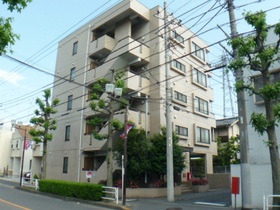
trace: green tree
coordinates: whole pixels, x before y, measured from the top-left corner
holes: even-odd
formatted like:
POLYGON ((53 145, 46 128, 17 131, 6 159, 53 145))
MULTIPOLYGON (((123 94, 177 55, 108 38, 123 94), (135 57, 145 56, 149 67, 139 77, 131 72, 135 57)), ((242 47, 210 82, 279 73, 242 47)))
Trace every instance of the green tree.
POLYGON ((234 136, 236 137, 231 137, 228 142, 224 143, 222 143, 220 138, 218 138, 218 145, 217 143, 218 149, 218 154, 214 159, 213 163, 217 166, 230 166, 230 164, 236 164, 240 163, 240 159, 237 156, 240 151, 240 142, 238 136, 234 136))
MULTIPOLYGON (((8 17, 6 18, 2 16, 0 16, 0 55, 9 51, 11 52, 11 50, 10 46, 15 44, 16 39, 19 39, 19 35, 14 33, 12 27, 12 23, 13 19, 12 17, 8 17), (6 48, 10 48, 10 49, 8 49, 6 48)), ((27 4, 31 2, 33 0, 2 0, 3 4, 7 4, 8 6, 8 10, 11 12, 15 11, 20 12, 27 6, 27 4)))
MULTIPOLYGON (((92 132, 92 134, 96 140, 107 139, 107 158, 106 156, 107 164, 107 186, 113 186, 113 134, 115 130, 119 130, 123 128, 123 123, 116 119, 114 119, 114 113, 124 107, 122 106, 128 103, 127 100, 123 100, 122 98, 115 99, 113 98, 109 98, 103 99, 102 96, 105 92, 105 88, 106 84, 110 83, 109 79, 103 78, 94 82, 94 83, 91 87, 90 106, 94 114, 88 119, 87 123, 93 125, 95 129, 92 132), (107 124, 108 126, 108 134, 99 134, 99 131, 107 124)), ((112 70, 112 79, 116 88, 122 88, 124 93, 126 91, 125 84, 124 80, 122 78, 125 73, 123 70, 112 70)))
MULTIPOLYGON (((245 69, 259 73, 262 83, 262 87, 260 88, 255 87, 251 80, 246 81, 239 81, 236 85, 237 91, 245 90, 262 98, 264 102, 264 113, 258 113, 254 112, 251 116, 251 123, 256 132, 263 136, 266 132, 268 138, 267 145, 270 155, 272 174, 273 190, 273 194, 280 194, 280 171, 279 146, 277 142, 276 131, 276 126, 280 119, 280 105, 279 101, 280 91, 280 82, 272 82, 270 70, 273 65, 279 58, 280 30, 280 23, 276 24, 272 29, 266 24, 266 15, 263 11, 256 13, 245 13, 245 21, 256 30, 254 35, 243 37, 240 36, 230 41, 230 44, 236 52, 236 58, 229 66, 229 68, 235 71, 242 71, 245 69), (275 45, 267 45, 268 32, 271 30, 276 35, 277 39, 275 45)), ((280 200, 274 200, 275 203, 280 204, 280 200)))
MULTIPOLYGON (((127 161, 126 170, 127 180, 139 181, 140 180, 144 177, 145 177, 145 173, 149 171, 150 167, 149 160, 149 149, 150 145, 148 140, 147 140, 145 131, 142 129, 137 128, 133 127, 129 132, 128 134, 127 141, 127 161)), ((117 141, 115 153, 115 157, 117 161, 119 166, 121 167, 122 163, 122 158, 121 158, 124 152, 123 149, 123 139, 119 138, 117 141)))
MULTIPOLYGON (((149 158, 151 166, 150 171, 151 173, 159 175, 164 175, 167 173, 166 168, 167 170, 167 166, 166 145, 166 129, 162 127, 162 134, 155 134, 151 139, 151 147, 149 153, 149 158)), ((185 157, 181 154, 183 154, 182 146, 181 148, 178 144, 179 140, 178 136, 173 133, 173 160, 174 174, 176 174, 181 173, 185 166, 184 163, 185 157)))
POLYGON ((58 127, 57 126, 56 120, 52 119, 51 115, 56 113, 57 112, 55 108, 54 108, 59 102, 60 101, 56 98, 51 102, 50 103, 51 95, 51 91, 52 90, 48 89, 44 91, 44 96, 43 94, 44 101, 39 98, 36 99, 36 103, 39 107, 39 109, 35 110, 35 117, 31 118, 30 122, 36 126, 29 131, 29 132, 35 142, 38 143, 42 142, 43 144, 43 159, 42 157, 43 164, 43 168, 42 179, 46 178, 46 173, 47 167, 46 161, 47 145, 48 141, 51 141, 53 137, 52 133, 49 131, 54 130, 58 127))

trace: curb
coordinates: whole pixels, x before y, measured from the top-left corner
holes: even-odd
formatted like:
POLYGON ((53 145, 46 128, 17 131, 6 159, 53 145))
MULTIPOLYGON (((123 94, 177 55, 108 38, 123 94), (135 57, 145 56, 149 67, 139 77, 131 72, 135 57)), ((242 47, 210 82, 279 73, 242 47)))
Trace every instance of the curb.
POLYGON ((61 196, 48 193, 37 191, 28 187, 25 186, 21 187, 14 187, 17 189, 25 191, 36 194, 39 194, 51 197, 56 198, 67 201, 73 201, 81 203, 89 204, 97 206, 110 208, 113 209, 126 210, 130 210, 132 209, 127 206, 124 206, 117 204, 101 201, 92 201, 80 199, 68 197, 61 196))

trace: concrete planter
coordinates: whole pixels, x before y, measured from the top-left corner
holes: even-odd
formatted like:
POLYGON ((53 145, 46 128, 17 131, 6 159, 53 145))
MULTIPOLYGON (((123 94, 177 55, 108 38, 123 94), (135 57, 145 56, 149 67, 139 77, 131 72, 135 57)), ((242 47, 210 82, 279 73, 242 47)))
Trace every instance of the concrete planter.
POLYGON ((202 192, 206 192, 209 191, 209 184, 205 185, 193 185, 192 188, 194 192, 198 192, 198 193, 202 192))
MULTIPOLYGON (((126 194, 127 198, 150 198, 163 197, 167 196, 167 188, 126 188, 126 194)), ((178 187, 174 187, 174 194, 177 195, 181 195, 181 186, 176 186, 178 187)), ((118 191, 121 192, 121 189, 118 191)))

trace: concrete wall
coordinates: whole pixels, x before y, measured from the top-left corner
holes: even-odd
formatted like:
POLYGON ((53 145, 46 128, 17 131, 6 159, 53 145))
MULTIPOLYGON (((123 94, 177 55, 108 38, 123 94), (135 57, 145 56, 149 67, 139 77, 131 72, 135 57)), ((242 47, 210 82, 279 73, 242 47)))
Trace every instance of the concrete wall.
MULTIPOLYGON (((126 188, 127 198, 151 198, 162 197, 167 196, 167 188, 126 188)), ((181 195, 181 186, 179 186, 174 188, 174 194, 177 195, 181 195)), ((121 193, 121 190, 120 191, 121 193)))
MULTIPOLYGON (((256 165, 251 164, 250 167, 250 179, 248 180, 251 180, 250 186, 251 190, 251 198, 252 208, 262 208, 263 204, 263 196, 270 195, 272 194, 272 180, 271 169, 271 165, 267 164, 262 164, 256 165)), ((237 200, 237 207, 241 207, 242 205, 242 188, 241 181, 242 183, 242 178, 240 174, 240 165, 232 165, 231 168, 231 177, 239 177, 240 179, 240 194, 236 196, 237 200)), ((233 196, 232 194, 232 202, 234 205, 235 198, 234 194, 233 196)))
POLYGON ((207 179, 209 184, 209 188, 212 189, 213 189, 230 188, 231 186, 231 181, 230 176, 231 178, 230 174, 223 173, 219 174, 215 173, 217 174, 207 174, 207 179))

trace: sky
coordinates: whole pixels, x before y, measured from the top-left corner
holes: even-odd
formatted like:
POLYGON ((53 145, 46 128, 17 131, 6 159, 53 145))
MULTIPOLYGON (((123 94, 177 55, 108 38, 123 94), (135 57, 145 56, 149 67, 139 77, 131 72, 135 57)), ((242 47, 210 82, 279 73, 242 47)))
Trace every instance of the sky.
MULTIPOLYGON (((53 75, 55 68, 57 49, 57 43, 64 37, 121 1, 122 0, 93 1, 91 0, 34 0, 20 13, 15 12, 11 13, 7 11, 7 6, 0 4, 0 16, 14 18, 13 25, 13 31, 21 36, 12 47, 13 53, 7 54, 17 59, 37 68, 37 70, 18 63, 3 56, 0 56, 0 121, 5 123, 11 120, 16 120, 28 125, 30 119, 33 115, 34 111, 37 107, 35 101, 37 97, 42 98, 43 90, 52 87, 53 75)), ((199 34, 202 39, 208 44, 213 44, 226 38, 225 32, 230 36, 230 31, 228 14, 226 7, 222 8, 225 0, 166 0, 168 10, 176 18, 181 19, 183 24, 187 26, 192 31, 199 34)), ((242 13, 245 11, 267 11, 267 19, 269 24, 274 24, 280 21, 280 0, 235 0, 235 15, 237 20, 237 29, 240 34, 252 30, 244 21, 242 13)), ((232 92, 232 101, 230 99, 229 88, 225 89, 226 97, 223 101, 222 71, 221 69, 213 72, 212 84, 215 94, 215 101, 212 109, 217 119, 222 118, 224 114, 223 103, 225 100, 226 108, 226 117, 230 117, 237 112, 235 95, 232 92), (231 101, 234 106, 234 113, 231 112, 231 101)), ((221 57, 224 53, 223 49, 219 44, 215 44, 210 49, 209 60, 212 65, 216 65, 221 62, 221 57)), ((163 5, 165 1, 137 0, 148 8, 158 5, 163 5)), ((234 79, 231 75, 229 78, 231 86, 234 79)), ((222 45, 229 49, 226 42, 222 42, 222 45)))

